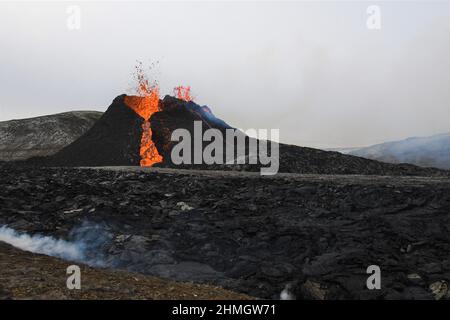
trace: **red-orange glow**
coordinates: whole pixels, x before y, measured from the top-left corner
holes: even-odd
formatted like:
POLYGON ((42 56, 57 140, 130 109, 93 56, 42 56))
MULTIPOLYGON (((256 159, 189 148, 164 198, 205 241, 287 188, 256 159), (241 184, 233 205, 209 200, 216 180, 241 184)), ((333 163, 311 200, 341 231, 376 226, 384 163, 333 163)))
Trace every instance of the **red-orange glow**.
POLYGON ((161 155, 159 154, 157 149, 152 139, 152 132, 149 121, 145 121, 142 126, 143 131, 141 139, 140 153, 141 157, 140 166, 152 166, 153 164, 161 162, 163 159, 161 155))
POLYGON ((140 146, 140 155, 141 157, 140 166, 152 166, 153 164, 161 162, 163 159, 159 153, 152 139, 152 132, 149 120, 152 115, 159 110, 159 89, 157 85, 151 85, 145 75, 141 67, 136 66, 138 84, 137 91, 139 96, 125 96, 124 103, 133 110, 145 120, 142 126, 142 134, 140 146))
POLYGON ((190 86, 185 87, 183 86, 179 86, 174 88, 174 94, 178 99, 186 101, 191 101, 193 100, 190 90, 191 90, 190 86))
POLYGON ((124 100, 126 104, 145 120, 148 121, 153 113, 159 111, 159 90, 156 86, 143 96, 126 96, 124 100))

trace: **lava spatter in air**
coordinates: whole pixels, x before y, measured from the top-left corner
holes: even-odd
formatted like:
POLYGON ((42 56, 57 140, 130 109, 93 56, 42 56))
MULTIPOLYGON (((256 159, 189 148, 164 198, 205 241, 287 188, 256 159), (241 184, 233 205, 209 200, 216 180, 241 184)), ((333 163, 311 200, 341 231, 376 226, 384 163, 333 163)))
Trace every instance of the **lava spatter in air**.
POLYGON ((174 96, 181 100, 188 101, 186 102, 193 101, 193 98, 191 94, 191 90, 190 86, 178 86, 174 88, 174 96))
POLYGON ((151 166, 157 163, 162 162, 163 158, 159 153, 152 139, 152 132, 149 120, 152 115, 159 110, 159 88, 157 84, 151 84, 143 71, 142 65, 141 63, 136 66, 136 76, 138 83, 137 92, 138 96, 125 96, 124 103, 132 109, 145 120, 142 126, 142 134, 140 146, 140 158, 141 156, 140 165, 143 166, 151 166))

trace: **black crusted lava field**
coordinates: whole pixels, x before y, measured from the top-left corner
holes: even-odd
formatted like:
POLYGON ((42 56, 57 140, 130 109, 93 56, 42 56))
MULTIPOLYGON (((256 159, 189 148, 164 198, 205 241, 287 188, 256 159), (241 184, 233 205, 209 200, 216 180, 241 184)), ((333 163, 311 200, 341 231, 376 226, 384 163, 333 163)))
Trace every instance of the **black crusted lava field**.
POLYGON ((278 298, 286 286, 297 299, 448 299, 447 284, 450 280, 450 181, 445 177, 405 177, 341 175, 310 175, 282 174, 264 178, 257 173, 224 171, 204 171, 125 167, 87 169, 67 168, 34 168, 3 164, 1 168, 0 224, 31 234, 49 235, 70 240, 73 236, 73 230, 84 224, 99 225, 103 241, 86 254, 102 258, 106 266, 176 280, 211 284, 259 298, 278 298), (366 290, 366 268, 373 264, 381 266, 382 290, 366 290))

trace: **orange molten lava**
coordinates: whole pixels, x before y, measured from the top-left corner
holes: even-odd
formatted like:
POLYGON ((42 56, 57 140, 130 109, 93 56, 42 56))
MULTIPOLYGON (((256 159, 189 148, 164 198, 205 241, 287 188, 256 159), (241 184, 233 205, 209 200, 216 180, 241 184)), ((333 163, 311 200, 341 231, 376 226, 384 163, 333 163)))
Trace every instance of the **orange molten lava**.
POLYGON ((151 115, 159 110, 159 90, 156 86, 149 91, 149 92, 142 96, 125 96, 125 103, 139 115, 147 121, 150 119, 151 115))
POLYGON ((142 126, 143 131, 141 139, 140 153, 141 157, 140 166, 152 166, 153 164, 161 162, 163 159, 161 155, 159 154, 157 149, 152 139, 152 132, 149 121, 145 121, 142 126))
POLYGON ((190 92, 191 89, 190 86, 185 87, 183 86, 179 86, 174 88, 174 94, 178 99, 186 101, 192 101, 193 99, 190 92))
POLYGON ((153 164, 161 162, 163 159, 159 153, 152 139, 152 132, 149 120, 152 115, 159 110, 159 89, 157 85, 150 85, 141 68, 136 66, 137 73, 138 87, 137 89, 139 96, 125 96, 124 103, 132 109, 145 120, 142 126, 142 134, 140 146, 140 155, 141 157, 140 166, 152 166, 153 164))

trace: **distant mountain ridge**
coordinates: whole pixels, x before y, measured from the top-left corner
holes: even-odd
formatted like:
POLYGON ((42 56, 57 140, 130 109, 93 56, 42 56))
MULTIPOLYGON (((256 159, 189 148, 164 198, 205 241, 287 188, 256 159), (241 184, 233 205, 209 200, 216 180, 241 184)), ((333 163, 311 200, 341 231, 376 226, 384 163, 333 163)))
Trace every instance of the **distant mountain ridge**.
POLYGON ((450 133, 445 133, 426 137, 413 137, 402 140, 389 142, 378 144, 372 146, 354 149, 347 152, 343 150, 340 151, 347 154, 390 163, 407 163, 417 165, 423 167, 434 167, 442 169, 450 170, 450 133))
POLYGON ((9 161, 22 160, 37 156, 45 156, 54 154, 78 138, 91 128, 96 121, 100 118, 103 113, 95 111, 74 111, 56 114, 31 118, 5 121, 0 122, 0 161, 9 161))

